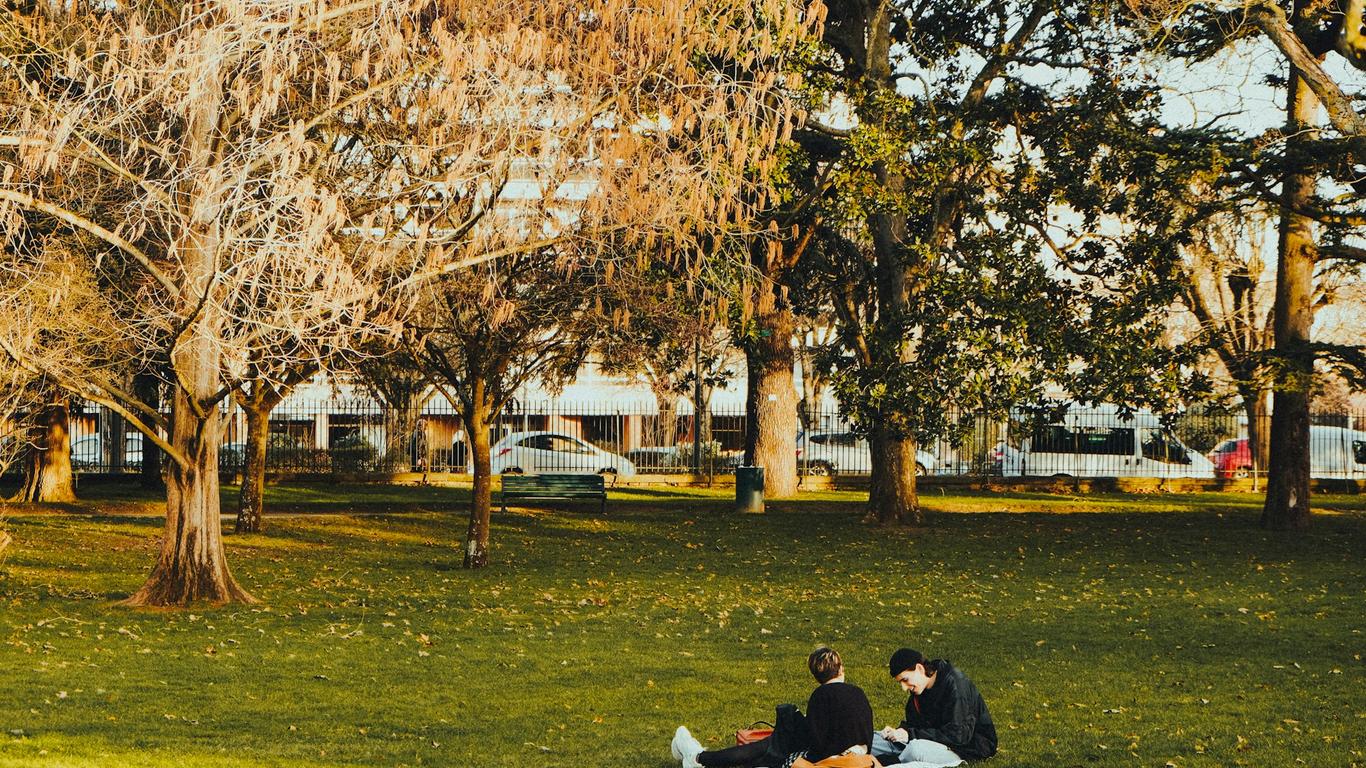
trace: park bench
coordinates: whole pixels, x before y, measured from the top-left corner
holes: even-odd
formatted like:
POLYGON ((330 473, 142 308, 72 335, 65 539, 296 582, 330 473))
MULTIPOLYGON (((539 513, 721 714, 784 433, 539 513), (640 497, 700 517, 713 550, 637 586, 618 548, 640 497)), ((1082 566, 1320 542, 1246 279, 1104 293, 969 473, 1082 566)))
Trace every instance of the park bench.
POLYGON ((503 474, 501 489, 502 512, 506 513, 508 499, 565 499, 596 498, 601 500, 601 511, 605 513, 606 492, 604 476, 595 474, 503 474))

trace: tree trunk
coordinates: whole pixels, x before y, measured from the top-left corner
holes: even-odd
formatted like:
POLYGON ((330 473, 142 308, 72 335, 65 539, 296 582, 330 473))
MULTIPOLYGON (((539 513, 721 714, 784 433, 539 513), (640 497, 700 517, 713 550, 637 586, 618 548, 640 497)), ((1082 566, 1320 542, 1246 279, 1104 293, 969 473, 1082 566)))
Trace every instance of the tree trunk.
POLYGON ((658 416, 652 438, 655 446, 671 448, 677 444, 677 393, 672 389, 672 380, 664 378, 656 379, 652 377, 651 388, 657 403, 658 416))
POLYGON ((245 452, 242 482, 239 492, 239 502, 235 528, 236 533, 260 533, 263 529, 263 499, 269 431, 269 416, 273 405, 264 403, 255 403, 243 408, 246 420, 245 452))
POLYGON ((817 370, 811 352, 804 348, 799 357, 802 371, 802 389, 798 405, 798 414, 804 431, 809 433, 817 430, 820 425, 817 423, 826 387, 825 377, 817 370))
POLYGON ((389 472, 407 472, 412 469, 414 462, 414 445, 417 429, 419 408, 412 400, 400 404, 390 403, 386 411, 386 447, 384 461, 384 469, 389 472))
POLYGON ((746 458, 749 465, 765 467, 765 495, 770 498, 780 498, 795 495, 798 489, 796 460, 797 396, 793 378, 794 357, 791 342, 794 325, 792 313, 784 308, 763 314, 759 320, 759 337, 746 344, 747 382, 746 458))
POLYGON ((1265 391, 1255 388, 1239 393, 1243 402, 1245 415, 1248 420, 1248 444, 1252 467, 1251 471, 1254 477, 1264 477, 1268 467, 1270 451, 1270 412, 1265 391))
POLYGON ((167 472, 167 519, 158 560, 148 580, 125 604, 133 606, 187 606, 193 603, 255 602, 254 598, 238 585, 229 571, 222 541, 217 459, 222 432, 222 417, 215 407, 198 414, 184 391, 177 390, 173 402, 171 445, 186 458, 186 464, 172 461, 167 472))
POLYGON ((462 413, 472 453, 473 484, 469 523, 467 531, 464 561, 464 567, 471 569, 485 567, 489 561, 489 532, 491 516, 491 499, 492 483, 489 426, 491 416, 482 384, 475 384, 474 396, 462 413))
POLYGON ((105 471, 116 474, 121 473, 126 465, 126 422, 122 415, 107 409, 102 414, 100 427, 101 443, 101 458, 105 471))
POLYGON ((69 432, 69 399, 62 398, 41 410, 31 430, 33 443, 29 450, 25 478, 18 497, 20 502, 41 503, 62 503, 75 501, 69 432))
MULTIPOLYGON (((169 362, 179 386, 174 387, 169 442, 175 453, 167 472, 167 514, 159 557, 146 583, 124 603, 131 606, 186 606, 200 601, 218 604, 234 601, 255 602, 254 598, 235 582, 229 570, 223 545, 218 460, 224 417, 218 405, 223 385, 216 339, 223 338, 221 325, 229 320, 205 309, 201 292, 218 269, 218 254, 212 226, 201 229, 189 228, 177 246, 184 266, 183 293, 178 299, 193 321, 183 332, 184 341, 176 346, 169 362)), ((206 131, 213 120, 201 120, 197 130, 206 131)), ((187 199, 196 200, 194 191, 187 193, 187 199)))
MULTIPOLYGON (((1311 219, 1294 212, 1312 201, 1316 178, 1310 171, 1288 172, 1284 179, 1279 238, 1276 294, 1273 312, 1275 356, 1279 364, 1271 421, 1269 473, 1261 525, 1267 529, 1282 530, 1306 528, 1310 519, 1310 478, 1309 409, 1313 375, 1313 357, 1310 342, 1316 249, 1311 219)), ((1316 117, 1318 102, 1296 68, 1291 68, 1288 91, 1287 150, 1293 162, 1305 164, 1312 162, 1304 145, 1316 117)), ((1302 18, 1307 0, 1296 0, 1295 19, 1302 18)))
MULTIPOLYGON (((922 257, 908 251, 909 229, 904 214, 881 207, 868 216, 875 258, 877 321, 873 332, 881 338, 875 347, 881 349, 873 363, 891 366, 913 361, 916 351, 906 336, 904 324, 911 301, 913 284, 924 278, 928 266, 922 257)), ((874 474, 877 478, 877 494, 870 493, 870 517, 885 525, 923 523, 923 514, 919 507, 915 471, 915 440, 895 436, 871 425, 876 438, 882 440, 882 448, 874 453, 874 474)), ((866 57, 869 80, 882 91, 891 92, 896 88, 891 61, 891 15, 896 11, 889 2, 873 5, 867 25, 868 32, 866 57)), ((872 167, 878 185, 895 199, 904 193, 908 181, 895 165, 880 160, 872 167)))
POLYGON ((921 525, 925 522, 923 512, 918 503, 916 480, 916 460, 917 446, 913 439, 898 437, 878 428, 870 437, 873 478, 870 487, 868 519, 884 526, 903 525, 921 525))
POLYGON ((752 260, 764 276, 757 288, 757 302, 753 333, 744 345, 747 370, 746 433, 745 458, 749 466, 762 466, 765 471, 764 494, 771 499, 796 495, 798 488, 796 449, 796 432, 798 428, 797 395, 794 379, 795 353, 792 344, 796 331, 796 321, 791 308, 781 294, 773 261, 776 255, 768 250, 769 241, 761 241, 754 249, 752 260))
MULTIPOLYGON (((160 490, 166 486, 162 477, 162 454, 160 449, 152 439, 146 435, 141 436, 142 453, 142 463, 139 471, 141 488, 160 490)), ((134 380, 135 393, 141 402, 159 411, 161 406, 160 383, 156 376, 144 373, 135 375, 134 380)))

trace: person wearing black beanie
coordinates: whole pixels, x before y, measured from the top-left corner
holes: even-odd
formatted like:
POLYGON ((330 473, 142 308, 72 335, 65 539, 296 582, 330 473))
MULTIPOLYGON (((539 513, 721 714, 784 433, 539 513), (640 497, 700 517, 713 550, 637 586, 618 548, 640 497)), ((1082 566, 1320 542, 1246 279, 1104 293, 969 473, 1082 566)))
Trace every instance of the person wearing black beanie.
POLYGON ((997 735, 991 716, 979 691, 971 680, 945 660, 928 658, 918 651, 900 647, 889 659, 889 673, 910 696, 906 705, 905 716, 899 727, 888 727, 873 736, 873 755, 884 765, 911 764, 918 768, 947 768, 994 755, 997 749, 997 735))

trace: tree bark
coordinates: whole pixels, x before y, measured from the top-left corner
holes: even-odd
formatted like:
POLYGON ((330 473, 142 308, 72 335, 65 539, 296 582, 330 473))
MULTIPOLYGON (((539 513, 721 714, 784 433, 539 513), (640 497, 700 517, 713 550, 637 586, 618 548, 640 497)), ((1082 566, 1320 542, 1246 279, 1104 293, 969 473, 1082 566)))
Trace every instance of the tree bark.
MULTIPOLYGON (((1275 350, 1278 367, 1271 422, 1269 472, 1261 526, 1276 530, 1303 529, 1310 521, 1310 480, 1309 411, 1313 374, 1313 355, 1310 347, 1313 310, 1315 248, 1312 220, 1295 212, 1308 206, 1314 194, 1315 174, 1305 170, 1287 172, 1283 184, 1283 203, 1280 214, 1276 294, 1273 312, 1275 350)), ((1318 104, 1298 68, 1291 67, 1288 90, 1287 153, 1301 164, 1311 162, 1304 149, 1315 120, 1318 104)), ((1308 0, 1297 0, 1294 13, 1297 20, 1304 14, 1308 0)))
POLYGON ((669 378, 651 376, 651 389, 656 399, 658 415, 653 435, 654 446, 672 448, 677 444, 677 392, 671 387, 673 381, 669 378))
POLYGON ((33 443, 29 450, 25 478, 18 497, 18 501, 32 503, 62 503, 75 501, 69 432, 69 400, 64 397, 42 409, 31 429, 33 443))
POLYGON ((123 416, 107 408, 102 415, 100 427, 101 443, 101 455, 102 463, 106 471, 117 474, 122 472, 126 465, 126 423, 123 416))
POLYGON ((756 319, 757 335, 746 342, 747 384, 746 458, 748 465, 765 467, 765 495, 770 498, 788 497, 797 494, 798 482, 796 461, 797 397, 793 374, 795 355, 791 344, 796 325, 794 315, 776 296, 776 286, 768 282, 762 287, 756 319))
POLYGON ((916 460, 917 446, 913 439, 899 437, 885 430, 875 429, 870 436, 873 481, 870 486, 868 519, 884 526, 907 525, 924 525, 924 514, 919 505, 916 481, 916 460))
MULTIPOLYGON (((186 316, 194 319, 185 330, 169 361, 178 381, 173 394, 169 443, 174 453, 167 472, 167 514, 159 557, 146 583, 124 603, 131 606, 187 606, 195 602, 224 603, 232 601, 255 602, 254 598, 236 583, 229 570, 223 545, 218 460, 224 420, 219 407, 223 384, 216 339, 223 338, 219 326, 229 320, 203 309, 202 292, 218 269, 218 255, 213 227, 188 228, 178 246, 185 272, 180 306, 192 308, 186 316)), ((196 130, 206 131, 213 120, 200 120, 196 130)), ((198 201, 197 191, 190 191, 185 197, 198 201)))
POLYGON ((385 414, 386 444, 384 463, 385 470, 391 472, 409 472, 414 464, 413 448, 414 440, 417 430, 419 406, 411 400, 400 403, 391 403, 385 414))
POLYGON ((217 460, 222 431, 222 417, 216 407, 198 411, 183 390, 177 390, 173 402, 171 445, 186 458, 186 464, 172 461, 167 472, 167 518, 159 557, 148 581, 124 603, 131 606, 186 606, 196 603, 256 602, 254 598, 236 583, 229 570, 222 541, 217 460))
POLYGON ((826 377, 818 370, 810 350, 804 347, 799 354, 802 372, 802 387, 798 404, 798 414, 804 431, 810 433, 818 427, 816 420, 820 414, 821 405, 826 388, 826 377))
POLYGON ((484 568, 489 562, 492 481, 489 428, 490 412, 482 383, 476 383, 472 397, 463 410, 463 417, 472 455, 473 485, 464 559, 464 567, 468 569, 484 568))
POLYGON ((236 533, 260 533, 263 529, 263 499, 269 431, 269 416, 274 404, 258 402, 244 408, 246 423, 245 450, 242 482, 239 492, 239 502, 235 528, 236 533))

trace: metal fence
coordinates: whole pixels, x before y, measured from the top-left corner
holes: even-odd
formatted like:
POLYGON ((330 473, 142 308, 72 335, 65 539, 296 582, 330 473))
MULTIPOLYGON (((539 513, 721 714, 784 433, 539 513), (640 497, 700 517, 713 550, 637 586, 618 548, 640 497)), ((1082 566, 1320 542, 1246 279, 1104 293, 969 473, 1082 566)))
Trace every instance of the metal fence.
MULTIPOLYGON (((1147 412, 1123 413, 1117 408, 1070 408, 1066 412, 1016 409, 1009 418, 958 417, 953 435, 919 445, 916 471, 927 476, 1024 476, 1241 478, 1265 473, 1253 460, 1247 420, 1239 413, 1192 413, 1162 417, 1147 412)), ((552 401, 514 404, 490 427, 494 472, 598 471, 618 474, 729 473, 743 460, 746 415, 741 408, 708 408, 698 420, 687 402, 671 412, 650 406, 604 402, 552 401)), ((466 472, 470 465, 468 437, 458 414, 445 400, 412 409, 393 409, 368 401, 291 402, 274 409, 269 420, 267 466, 270 471, 304 473, 466 472)), ((866 439, 837 411, 811 413, 802 425, 794 423, 798 469, 805 475, 862 475, 872 471, 871 454, 866 439)), ((134 472, 140 468, 143 452, 153 447, 112 413, 89 405, 73 409, 71 439, 73 465, 78 472, 134 472)), ((1324 478, 1366 479, 1366 414, 1315 415, 1311 429, 1311 474, 1324 478)), ((219 468, 225 472, 241 471, 245 454, 246 418, 234 408, 227 413, 219 468)))

